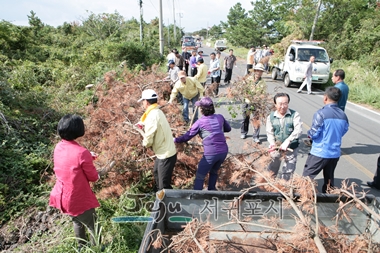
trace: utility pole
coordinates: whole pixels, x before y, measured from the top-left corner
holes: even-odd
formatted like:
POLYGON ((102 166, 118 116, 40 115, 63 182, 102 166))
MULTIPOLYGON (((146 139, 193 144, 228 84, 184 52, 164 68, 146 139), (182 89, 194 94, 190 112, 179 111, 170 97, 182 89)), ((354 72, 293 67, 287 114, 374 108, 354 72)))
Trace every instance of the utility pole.
POLYGON ((162 4, 162 0, 159 0, 159 31, 160 50, 160 53, 163 57, 164 51, 164 46, 163 29, 163 15, 162 4))
POLYGON ((175 44, 177 40, 176 35, 176 18, 175 11, 174 0, 173 1, 173 11, 174 25, 174 39, 175 43, 174 41, 175 44))
POLYGON ((177 13, 179 17, 179 25, 180 31, 182 29, 181 24, 181 18, 183 18, 183 13, 177 13))
POLYGON ((309 40, 312 41, 313 39, 313 37, 316 25, 318 20, 320 9, 322 2, 322 0, 319 0, 318 3, 317 10, 314 20, 313 24, 312 29, 309 40))
POLYGON ((140 41, 142 44, 143 40, 143 13, 142 4, 143 4, 142 0, 139 0, 140 12, 140 41))
POLYGON ((168 27, 167 25, 168 31, 168 48, 170 44, 170 28, 169 23, 170 25, 169 20, 168 18, 168 27))

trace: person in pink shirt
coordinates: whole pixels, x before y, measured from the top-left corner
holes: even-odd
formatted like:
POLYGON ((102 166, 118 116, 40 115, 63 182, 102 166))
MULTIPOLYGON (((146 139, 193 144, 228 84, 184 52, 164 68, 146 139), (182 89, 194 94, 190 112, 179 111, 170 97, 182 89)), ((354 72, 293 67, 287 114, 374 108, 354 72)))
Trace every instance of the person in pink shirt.
POLYGON ((83 136, 85 132, 84 122, 80 116, 68 114, 60 119, 57 130, 59 135, 62 139, 56 146, 54 150, 54 170, 56 178, 56 182, 50 196, 49 205, 55 207, 71 217, 73 222, 75 235, 78 241, 79 249, 83 247, 87 242, 86 227, 88 228, 91 235, 91 243, 95 245, 94 235, 96 234, 95 229, 96 214, 95 209, 100 206, 98 201, 90 186, 90 182, 96 182, 99 178, 99 174, 93 163, 93 156, 91 152, 78 144, 75 140, 79 137, 83 136))

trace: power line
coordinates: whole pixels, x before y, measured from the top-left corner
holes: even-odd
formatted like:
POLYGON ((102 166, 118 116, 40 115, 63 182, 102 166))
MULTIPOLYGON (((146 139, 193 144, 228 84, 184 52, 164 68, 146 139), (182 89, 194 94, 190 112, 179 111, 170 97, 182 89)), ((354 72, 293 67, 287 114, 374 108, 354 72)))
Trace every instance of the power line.
POLYGON ((157 12, 159 12, 156 8, 152 1, 150 0, 149 0, 152 5, 156 11, 157 12))

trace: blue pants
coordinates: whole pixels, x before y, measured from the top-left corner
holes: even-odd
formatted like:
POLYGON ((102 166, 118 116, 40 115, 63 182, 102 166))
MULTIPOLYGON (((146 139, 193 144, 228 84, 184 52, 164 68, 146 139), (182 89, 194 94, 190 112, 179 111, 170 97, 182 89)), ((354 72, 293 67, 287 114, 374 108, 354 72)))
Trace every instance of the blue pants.
POLYGON ((198 165, 198 169, 196 175, 196 177, 194 183, 194 190, 203 190, 204 180, 207 174, 209 173, 208 191, 209 190, 216 190, 216 187, 215 187, 218 176, 218 171, 225 159, 227 155, 227 153, 221 153, 223 154, 219 154, 208 156, 203 156, 198 165))
POLYGON ((198 118, 198 111, 196 110, 195 103, 199 98, 199 94, 197 95, 191 99, 190 100, 184 97, 183 98, 183 112, 182 114, 185 121, 188 122, 190 121, 189 116, 189 102, 191 101, 193 108, 193 113, 195 113, 194 119, 194 123, 198 118))

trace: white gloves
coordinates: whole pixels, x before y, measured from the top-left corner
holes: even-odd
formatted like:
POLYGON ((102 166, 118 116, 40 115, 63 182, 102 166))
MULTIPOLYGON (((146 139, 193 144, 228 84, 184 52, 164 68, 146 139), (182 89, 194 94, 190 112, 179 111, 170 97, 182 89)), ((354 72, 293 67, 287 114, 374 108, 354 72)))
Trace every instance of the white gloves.
POLYGON ((286 151, 290 143, 290 141, 288 140, 286 140, 281 144, 280 149, 281 150, 282 150, 286 151))

